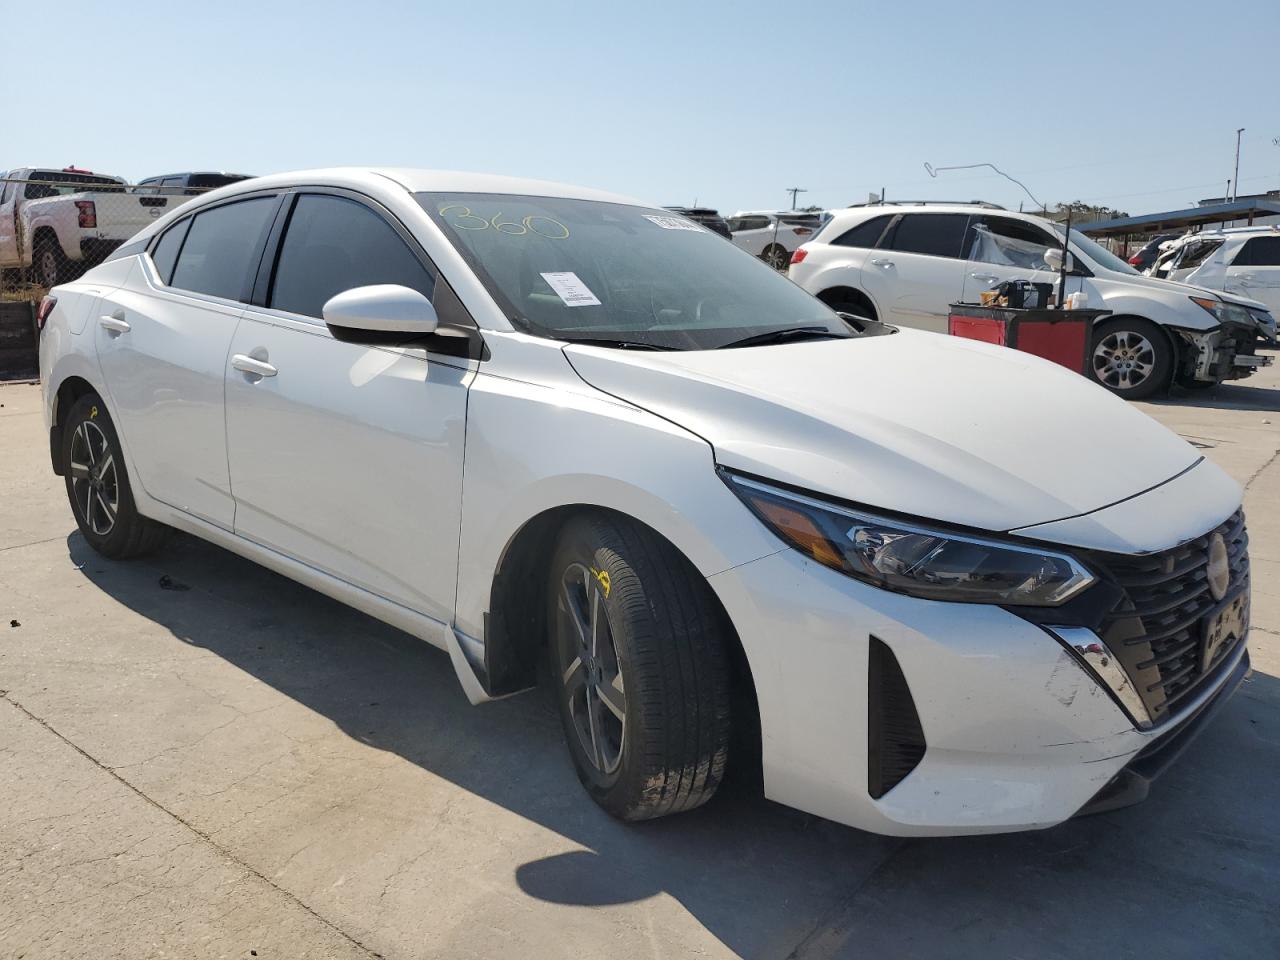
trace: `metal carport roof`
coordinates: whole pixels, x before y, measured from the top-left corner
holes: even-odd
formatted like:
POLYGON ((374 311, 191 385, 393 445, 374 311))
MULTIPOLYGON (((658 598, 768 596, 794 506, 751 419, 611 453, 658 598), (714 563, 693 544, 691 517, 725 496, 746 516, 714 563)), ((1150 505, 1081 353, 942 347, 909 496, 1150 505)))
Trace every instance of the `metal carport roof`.
POLYGON ((1280 200, 1248 199, 1139 216, 1099 221, 1075 226, 1082 232, 1092 236, 1117 236, 1154 233, 1185 229, 1192 226, 1263 216, 1280 216, 1280 200))

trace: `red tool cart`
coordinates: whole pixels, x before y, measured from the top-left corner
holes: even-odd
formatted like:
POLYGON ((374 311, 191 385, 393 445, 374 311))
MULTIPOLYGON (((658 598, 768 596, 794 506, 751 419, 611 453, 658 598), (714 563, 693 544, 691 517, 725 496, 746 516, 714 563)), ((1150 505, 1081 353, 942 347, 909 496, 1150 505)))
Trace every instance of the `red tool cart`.
POLYGON ((950 305, 949 334, 1009 347, 1054 361, 1080 374, 1086 373, 1091 329, 1097 318, 1108 315, 1110 311, 1082 309, 1076 310, 1030 309, 955 303, 950 305))

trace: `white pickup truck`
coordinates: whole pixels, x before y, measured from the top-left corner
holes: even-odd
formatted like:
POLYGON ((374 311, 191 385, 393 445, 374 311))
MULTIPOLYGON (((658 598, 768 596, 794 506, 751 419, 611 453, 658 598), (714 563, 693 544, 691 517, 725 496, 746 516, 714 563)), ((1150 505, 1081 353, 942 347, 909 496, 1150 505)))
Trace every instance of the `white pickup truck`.
POLYGON ((66 281, 105 259, 115 248, 165 212, 170 203, 175 205, 188 198, 138 195, 130 192, 124 179, 75 168, 58 169, 21 167, 0 175, 0 268, 5 271, 31 269, 34 281, 47 288, 66 281))

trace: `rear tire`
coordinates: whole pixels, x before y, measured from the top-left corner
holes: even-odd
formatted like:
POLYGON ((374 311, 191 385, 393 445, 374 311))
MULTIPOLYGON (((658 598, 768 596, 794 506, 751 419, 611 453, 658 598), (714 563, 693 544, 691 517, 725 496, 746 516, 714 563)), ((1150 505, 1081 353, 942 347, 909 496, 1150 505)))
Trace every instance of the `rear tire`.
POLYGON ((731 730, 727 621, 705 582, 687 560, 653 532, 627 519, 606 515, 586 515, 571 520, 562 532, 552 558, 548 588, 552 681, 572 760, 585 790, 611 815, 631 822, 691 810, 711 798, 724 775, 731 730))
POLYGON ((63 425, 61 454, 67 493, 81 534, 94 550, 110 559, 125 559, 144 555, 158 549, 171 528, 140 515, 135 506, 118 436, 101 397, 91 393, 83 396, 73 404, 63 425))
POLYGON ((770 266, 779 271, 785 271, 789 266, 791 255, 785 248, 778 244, 769 244, 761 254, 761 258, 770 266))
POLYGON ((51 288, 68 279, 69 265, 56 240, 42 238, 34 247, 32 264, 37 282, 45 288, 51 288))
POLYGON ((1165 331, 1149 321, 1134 317, 1120 317, 1099 325, 1094 329, 1088 371, 1090 377, 1117 395, 1130 400, 1142 399, 1167 389, 1171 380, 1175 361, 1174 350, 1165 331))

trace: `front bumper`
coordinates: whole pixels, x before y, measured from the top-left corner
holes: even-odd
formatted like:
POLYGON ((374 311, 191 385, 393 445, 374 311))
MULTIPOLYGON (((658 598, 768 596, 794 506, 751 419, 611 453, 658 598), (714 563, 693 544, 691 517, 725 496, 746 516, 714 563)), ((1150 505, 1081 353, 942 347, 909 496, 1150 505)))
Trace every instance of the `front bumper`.
MULTIPOLYGON (((1043 828, 1064 821, 1088 805, 1155 744, 1178 732, 1182 718, 1151 732, 1139 731, 1105 690, 1053 634, 999 607, 923 600, 875 589, 813 562, 788 549, 709 578, 737 629, 752 670, 760 712, 765 793, 771 799, 839 822, 878 833, 907 836, 975 834, 1043 828), (915 769, 876 799, 869 789, 868 663, 876 640, 888 647, 902 668, 927 746, 915 769)), ((1228 686, 1225 678, 1187 710, 1216 697, 1228 686)))

